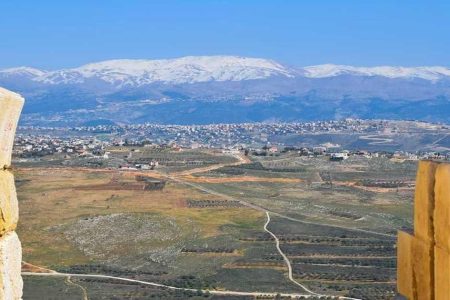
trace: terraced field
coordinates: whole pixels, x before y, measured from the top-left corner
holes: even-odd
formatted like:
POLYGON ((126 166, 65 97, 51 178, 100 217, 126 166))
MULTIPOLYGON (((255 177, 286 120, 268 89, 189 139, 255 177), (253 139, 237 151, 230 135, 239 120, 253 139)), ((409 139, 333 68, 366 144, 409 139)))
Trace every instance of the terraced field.
POLYGON ((307 225, 299 226, 294 222, 278 218, 274 221, 270 229, 282 240, 281 249, 291 260, 295 277, 302 282, 307 282, 312 288, 321 289, 325 292, 329 292, 337 290, 348 290, 347 296, 358 298, 364 295, 363 299, 376 299, 380 296, 384 297, 393 296, 395 291, 396 259, 395 239, 369 234, 317 225, 307 225), (385 288, 383 293, 378 294, 370 290, 381 287, 385 288), (361 295, 362 286, 367 286, 366 291, 361 295))

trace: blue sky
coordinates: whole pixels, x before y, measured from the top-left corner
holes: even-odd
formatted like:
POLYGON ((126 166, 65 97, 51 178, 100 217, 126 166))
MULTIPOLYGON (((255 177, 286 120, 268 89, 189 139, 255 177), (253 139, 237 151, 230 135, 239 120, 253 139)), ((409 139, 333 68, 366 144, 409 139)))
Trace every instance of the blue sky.
POLYGON ((314 0, 271 1, 168 0, 155 1, 145 0, 78 0, 74 1, 48 0, 1 0, 0 5, 0 68, 26 65, 46 69, 53 69, 78 66, 90 62, 118 58, 170 58, 191 55, 210 55, 223 54, 270 58, 288 64, 302 66, 326 63, 346 64, 362 66, 387 65, 418 66, 423 65, 450 65, 450 1, 407 1, 383 0, 371 1, 357 0, 353 1, 339 0, 330 1, 314 0))

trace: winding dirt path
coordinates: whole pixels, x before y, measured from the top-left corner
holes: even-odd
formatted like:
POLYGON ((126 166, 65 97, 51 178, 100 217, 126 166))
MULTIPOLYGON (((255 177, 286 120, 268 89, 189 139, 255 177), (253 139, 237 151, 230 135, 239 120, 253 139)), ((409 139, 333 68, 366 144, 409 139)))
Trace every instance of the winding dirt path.
POLYGON ((83 294, 83 300, 89 300, 86 288, 79 284, 75 283, 72 280, 71 282, 71 277, 70 275, 66 277, 66 282, 68 285, 72 285, 78 288, 80 288, 83 294))
MULTIPOLYGON (((268 211, 266 211, 267 220, 265 224, 264 225, 264 230, 270 234, 275 240, 276 244, 276 247, 278 251, 283 258, 288 268, 288 276, 289 280, 295 284, 300 287, 312 296, 321 297, 330 297, 330 295, 319 294, 314 292, 305 286, 294 279, 293 276, 292 266, 289 259, 280 248, 280 242, 277 236, 271 231, 267 228, 271 220, 270 215, 268 211)), ((339 295, 338 299, 353 300, 360 300, 362 299, 340 296, 339 295)))
POLYGON ((288 258, 282 251, 280 247, 280 242, 277 236, 267 228, 271 220, 269 212, 266 211, 266 215, 267 219, 266 223, 264 225, 264 230, 270 234, 275 240, 276 244, 276 247, 278 251, 283 258, 288 268, 288 276, 289 280, 300 287, 308 293, 312 295, 321 296, 321 295, 314 292, 308 289, 307 287, 300 283, 296 281, 293 277, 292 267, 290 262, 288 258))

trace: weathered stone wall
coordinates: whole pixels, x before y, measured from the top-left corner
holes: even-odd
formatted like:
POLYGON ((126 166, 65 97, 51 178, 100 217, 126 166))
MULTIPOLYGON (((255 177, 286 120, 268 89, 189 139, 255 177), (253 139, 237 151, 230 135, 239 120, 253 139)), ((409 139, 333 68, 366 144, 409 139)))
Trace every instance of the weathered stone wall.
POLYGON ((21 276, 21 265, 22 251, 20 242, 18 236, 14 231, 17 225, 19 213, 18 212, 18 203, 14 181, 14 177, 10 170, 11 160, 11 155, 15 132, 19 117, 24 101, 19 95, 0 88, 0 300, 14 300, 22 298, 22 292, 23 284, 21 276))
POLYGON ((398 292, 411 300, 450 300, 450 164, 428 161, 421 161, 417 172, 414 211, 414 236, 403 232, 399 232, 397 245, 398 249, 397 282, 398 292))

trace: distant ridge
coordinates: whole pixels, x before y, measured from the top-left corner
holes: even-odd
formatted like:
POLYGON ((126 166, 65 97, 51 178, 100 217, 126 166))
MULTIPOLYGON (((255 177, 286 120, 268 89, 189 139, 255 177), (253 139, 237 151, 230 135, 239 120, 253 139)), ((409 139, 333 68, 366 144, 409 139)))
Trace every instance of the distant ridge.
POLYGON ((362 67, 328 64, 304 67, 289 66, 269 59, 222 55, 218 56, 189 56, 172 59, 147 60, 143 59, 120 59, 91 63, 76 68, 48 71, 25 67, 12 68, 0 70, 0 85, 20 93, 27 99, 21 124, 54 124, 58 125, 96 123, 131 123, 148 122, 182 124, 192 124, 282 121, 298 121, 347 118, 410 119, 450 123, 450 69, 442 66, 420 67, 402 67, 392 66, 362 67))
POLYGON ((158 82, 178 84, 183 83, 193 83, 215 81, 237 81, 261 79, 272 77, 326 78, 344 75, 353 76, 377 76, 391 78, 414 78, 435 81, 450 77, 450 68, 437 66, 431 67, 393 67, 389 66, 369 67, 358 67, 342 65, 326 64, 299 68, 289 67, 268 59, 231 56, 187 56, 182 58, 154 60, 133 59, 120 59, 103 61, 84 65, 77 68, 48 71, 39 70, 34 68, 22 67, 0 70, 0 76, 23 76, 44 84, 78 84, 90 79, 97 79, 112 84, 139 86, 158 82))
POLYGON ((450 76, 450 68, 437 66, 431 67, 396 67, 388 66, 366 67, 357 67, 342 65, 325 64, 323 65, 311 66, 303 68, 306 77, 317 78, 331 77, 336 76, 343 75, 366 76, 379 76, 391 78, 418 78, 433 81, 439 80, 450 76))
POLYGON ((139 86, 140 85, 158 82, 169 83, 190 83, 214 81, 235 81, 267 78, 273 76, 279 76, 294 77, 294 71, 271 60, 231 56, 188 56, 174 59, 151 60, 135 59, 137 60, 125 59, 111 60, 88 64, 77 68, 52 71, 43 71, 31 68, 17 68, 0 70, 4 74, 19 74, 36 75, 32 80, 50 84, 60 84, 81 83, 86 79, 96 78, 109 83, 125 83, 139 86))

